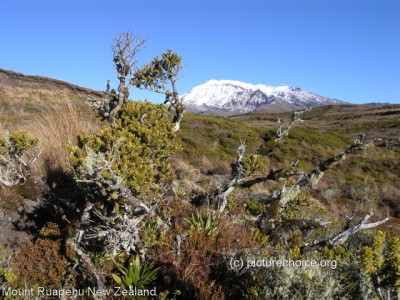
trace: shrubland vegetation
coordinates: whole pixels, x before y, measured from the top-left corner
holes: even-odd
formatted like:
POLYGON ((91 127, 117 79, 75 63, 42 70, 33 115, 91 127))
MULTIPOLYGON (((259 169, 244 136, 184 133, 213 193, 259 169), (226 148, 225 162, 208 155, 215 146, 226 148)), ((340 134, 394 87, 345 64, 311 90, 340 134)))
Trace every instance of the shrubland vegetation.
POLYGON ((34 115, 28 130, 5 132, 0 140, 0 194, 2 215, 20 214, 24 224, 12 224, 20 230, 29 232, 31 236, 23 243, 6 247, 2 252, 3 259, 0 263, 0 285, 6 288, 90 288, 110 289, 114 287, 156 290, 159 299, 373 299, 398 299, 400 286, 400 210, 399 151, 384 131, 399 130, 399 117, 386 120, 350 123, 349 118, 356 117, 354 113, 337 114, 339 118, 327 107, 278 116, 285 122, 278 123, 276 115, 250 114, 228 118, 187 114, 182 119, 184 102, 178 96, 176 83, 181 66, 181 57, 169 50, 140 69, 136 65, 135 55, 146 40, 127 32, 114 39, 113 58, 120 83, 117 91, 107 89, 104 99, 89 99, 96 110, 95 117, 66 99, 34 115), (165 94, 165 106, 145 101, 128 101, 131 86, 165 94), (316 261, 317 266, 259 266, 273 260, 316 261), (325 124, 342 119, 345 126, 339 129, 325 124), (317 120, 322 113, 326 118, 317 120))

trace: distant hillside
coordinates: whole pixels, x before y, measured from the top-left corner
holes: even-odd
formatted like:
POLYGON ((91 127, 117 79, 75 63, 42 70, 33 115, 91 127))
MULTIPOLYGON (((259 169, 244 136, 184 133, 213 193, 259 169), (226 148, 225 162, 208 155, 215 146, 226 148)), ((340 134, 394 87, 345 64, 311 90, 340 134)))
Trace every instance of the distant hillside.
POLYGON ((392 104, 387 102, 383 103, 373 102, 371 103, 367 103, 364 105, 379 106, 384 106, 392 104))
POLYGON ((103 92, 90 89, 79 86, 63 81, 42 76, 26 75, 9 70, 5 70, 0 68, 0 85, 6 87, 17 89, 34 90, 45 90, 54 92, 58 94, 63 93, 71 95, 72 94, 76 96, 86 96, 101 97, 105 94, 103 92))
MULTIPOLYGON (((319 107, 315 107, 304 115, 304 122, 303 126, 322 132, 329 131, 344 135, 353 138, 357 137, 361 133, 366 134, 369 139, 382 138, 387 148, 400 152, 400 105, 394 104, 384 106, 358 105, 331 105, 319 107)), ((244 122, 250 126, 268 128, 276 128, 278 120, 290 120, 290 112, 275 114, 277 113, 267 113, 251 112, 251 113, 236 115, 231 117, 231 119, 244 122)))
POLYGON ((94 90, 75 85, 67 82, 46 77, 26 75, 12 71, 0 69, 0 109, 2 113, 0 116, 0 121, 8 120, 14 123, 23 123, 29 119, 31 115, 34 115, 46 108, 50 104, 62 104, 66 97, 70 99, 80 107, 81 109, 91 111, 86 100, 89 95, 95 98, 103 98, 104 92, 94 90))

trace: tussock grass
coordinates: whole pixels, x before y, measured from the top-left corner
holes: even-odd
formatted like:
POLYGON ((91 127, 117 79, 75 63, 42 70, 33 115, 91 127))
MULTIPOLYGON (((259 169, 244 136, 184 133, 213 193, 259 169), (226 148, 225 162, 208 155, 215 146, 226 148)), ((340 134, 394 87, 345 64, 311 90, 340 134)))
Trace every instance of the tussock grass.
POLYGON ((93 134, 100 125, 99 121, 92 116, 88 115, 87 110, 83 110, 73 103, 70 98, 65 97, 62 103, 51 105, 39 115, 36 114, 31 123, 30 133, 37 138, 43 143, 43 152, 37 164, 40 174, 50 182, 56 182, 56 179, 63 174, 67 174, 70 172, 69 167, 69 162, 67 144, 76 144, 78 135, 83 133, 88 134, 93 134))
POLYGON ((5 113, 4 114, 4 109, 2 109, 4 108, 0 109, 0 133, 5 131, 5 130, 8 120, 5 113))

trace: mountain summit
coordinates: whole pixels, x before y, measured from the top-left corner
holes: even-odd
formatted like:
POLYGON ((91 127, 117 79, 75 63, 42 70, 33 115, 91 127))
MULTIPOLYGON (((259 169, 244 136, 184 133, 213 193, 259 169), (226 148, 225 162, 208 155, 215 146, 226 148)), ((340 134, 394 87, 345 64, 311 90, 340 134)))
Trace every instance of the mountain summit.
POLYGON ((311 107, 328 105, 333 104, 345 104, 345 102, 338 100, 325 97, 306 91, 300 88, 287 85, 282 85, 275 87, 260 84, 256 85, 230 80, 214 80, 212 79, 192 89, 189 93, 182 95, 185 99, 186 111, 205 114, 210 113, 221 115, 228 115, 244 113, 252 111, 277 112, 289 111, 311 107))

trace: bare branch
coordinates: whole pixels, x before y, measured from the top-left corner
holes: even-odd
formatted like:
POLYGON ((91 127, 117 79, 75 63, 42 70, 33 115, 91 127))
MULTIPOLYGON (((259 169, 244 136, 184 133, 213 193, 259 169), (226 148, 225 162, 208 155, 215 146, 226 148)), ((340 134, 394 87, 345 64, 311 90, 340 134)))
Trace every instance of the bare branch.
POLYGON ((232 163, 231 168, 232 168, 231 173, 231 178, 229 182, 225 186, 223 190, 217 197, 216 209, 222 213, 228 201, 227 197, 228 197, 230 193, 234 190, 237 185, 238 187, 238 182, 243 173, 243 168, 241 164, 243 158, 246 150, 246 141, 240 141, 240 144, 237 149, 237 157, 236 161, 232 163))
POLYGON ((105 99, 100 100, 98 99, 88 98, 92 106, 99 111, 100 115, 112 125, 115 125, 115 115, 121 108, 123 104, 128 100, 130 92, 130 87, 131 85, 130 80, 132 73, 138 69, 136 59, 136 55, 142 48, 148 37, 134 36, 133 37, 130 31, 122 32, 118 37, 113 37, 114 44, 110 47, 113 54, 113 62, 116 70, 119 83, 117 90, 119 94, 115 95, 110 94, 110 88, 109 79, 107 82, 107 86, 105 99))
POLYGON ((104 250, 108 253, 118 253, 123 252, 128 254, 133 251, 140 252, 141 247, 142 245, 139 234, 139 225, 144 217, 144 215, 137 217, 130 217, 125 214, 106 216, 102 214, 99 210, 95 210, 94 213, 102 222, 91 227, 89 232, 84 235, 88 239, 107 237, 107 245, 104 250))
MULTIPOLYGON (((86 227, 89 225, 89 217, 90 219, 89 212, 93 206, 92 204, 88 204, 85 208, 83 213, 81 219, 78 229, 75 234, 68 237, 67 241, 67 245, 69 245, 78 255, 87 266, 89 272, 93 274, 93 276, 96 280, 97 288, 101 289, 105 289, 105 280, 104 276, 95 266, 91 259, 86 253, 79 245, 86 227)), ((101 299, 100 297, 96 299, 101 299)))
POLYGON ((287 136, 291 128, 294 124, 296 122, 301 122, 305 121, 301 119, 301 115, 305 113, 306 112, 311 110, 311 108, 308 108, 308 109, 301 111, 294 111, 292 114, 291 120, 286 129, 282 130, 282 123, 280 119, 278 119, 278 122, 279 126, 277 130, 277 137, 275 140, 275 142, 279 141, 281 139, 285 136, 287 136))
POLYGON ((286 193, 281 196, 274 201, 278 202, 282 208, 290 201, 296 197, 303 187, 308 186, 314 189, 318 183, 325 173, 327 171, 340 162, 340 161, 345 160, 347 155, 355 151, 364 150, 368 147, 370 143, 373 143, 380 140, 378 139, 364 142, 364 137, 361 139, 356 139, 353 144, 349 146, 349 148, 334 157, 331 158, 322 163, 318 166, 306 176, 302 172, 302 179, 297 182, 297 183, 286 188, 286 193))
POLYGON ((320 242, 319 243, 312 246, 308 246, 303 248, 303 252, 308 252, 317 250, 319 248, 326 246, 337 246, 343 243, 343 239, 352 235, 356 233, 361 230, 369 229, 375 227, 376 227, 390 220, 390 218, 388 217, 382 220, 373 223, 367 224, 365 224, 368 219, 373 215, 373 212, 370 212, 356 225, 341 232, 335 236, 327 240, 320 242))
POLYGON ((218 196, 217 204, 216 207, 219 212, 223 212, 228 202, 228 200, 227 198, 232 191, 236 188, 232 186, 231 186, 218 196))
MULTIPOLYGON (((246 149, 246 141, 240 141, 240 144, 237 150, 237 157, 236 161, 232 163, 231 168, 231 177, 230 181, 226 185, 222 192, 218 194, 216 208, 217 210, 222 211, 225 207, 227 203, 227 198, 229 194, 233 191, 235 187, 250 187, 254 184, 270 180, 275 180, 275 178, 282 170, 274 171, 276 172, 271 171, 271 172, 268 176, 260 177, 253 179, 249 180, 243 171, 242 160, 244 156, 246 149)), ((303 113, 309 111, 311 108, 301 111, 296 111, 292 113, 292 119, 291 121, 285 130, 282 130, 282 124, 279 119, 279 127, 277 131, 277 137, 274 142, 278 141, 287 134, 295 122, 304 122, 300 117, 303 113)), ((301 191, 299 187, 298 190, 294 194, 291 190, 287 195, 286 191, 281 191, 281 193, 277 194, 273 197, 274 201, 281 198, 285 195, 290 196, 301 191)), ((299 172, 290 174, 289 171, 285 176, 301 175, 305 178, 311 183, 308 179, 305 173, 299 173, 299 172)), ((295 167, 298 161, 291 166, 295 167)))
POLYGON ((246 151, 246 140, 242 141, 240 141, 240 144, 237 149, 237 157, 236 161, 232 163, 231 178, 231 180, 236 182, 240 177, 243 173, 243 168, 241 164, 241 163, 246 151))

